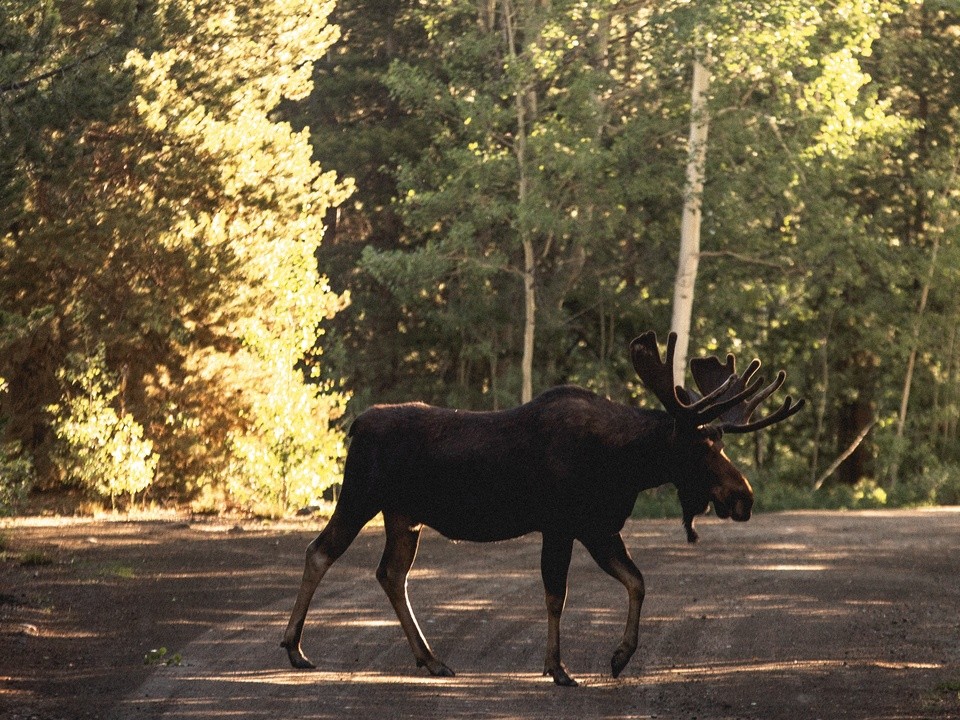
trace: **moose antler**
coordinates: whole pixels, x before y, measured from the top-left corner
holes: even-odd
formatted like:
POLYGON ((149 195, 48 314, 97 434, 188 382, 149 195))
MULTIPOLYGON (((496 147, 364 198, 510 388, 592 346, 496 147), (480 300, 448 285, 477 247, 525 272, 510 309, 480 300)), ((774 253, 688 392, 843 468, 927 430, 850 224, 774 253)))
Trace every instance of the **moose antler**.
MULTIPOLYGON (((718 417, 721 421, 719 428, 728 433, 746 433, 756 431, 786 419, 800 410, 806 402, 802 399, 793 404, 791 396, 786 397, 782 405, 773 413, 755 422, 749 422, 752 414, 760 404, 781 387, 787 374, 781 370, 771 384, 756 393, 751 399, 735 404, 718 417)), ((691 372, 700 391, 709 397, 721 388, 728 388, 721 393, 732 397, 741 392, 746 384, 762 364, 755 358, 741 377, 736 375, 736 362, 733 354, 728 354, 725 365, 714 356, 690 360, 691 372)), ((762 379, 756 383, 762 385, 762 379)))
POLYGON ((668 336, 665 362, 661 360, 656 335, 653 331, 649 331, 632 341, 630 348, 634 367, 645 386, 655 394, 665 409, 678 424, 688 427, 697 427, 707 424, 733 410, 757 392, 763 379, 747 385, 750 377, 760 365, 758 360, 751 364, 752 371, 741 379, 731 373, 702 398, 692 401, 688 392, 674 383, 673 368, 677 335, 672 331, 668 336))

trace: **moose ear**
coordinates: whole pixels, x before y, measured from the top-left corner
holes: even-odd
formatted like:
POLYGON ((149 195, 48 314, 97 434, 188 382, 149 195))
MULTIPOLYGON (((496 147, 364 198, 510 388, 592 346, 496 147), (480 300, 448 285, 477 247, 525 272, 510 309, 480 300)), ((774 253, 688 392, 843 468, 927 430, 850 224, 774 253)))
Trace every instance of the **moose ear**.
POLYGON ((689 392, 674 383, 673 367, 678 334, 670 332, 667 339, 666 358, 661 360, 655 332, 649 331, 631 341, 630 349, 632 362, 637 373, 645 386, 654 393, 668 413, 674 418, 675 422, 685 427, 694 428, 707 424, 755 393, 757 389, 752 386, 733 393, 728 392, 738 378, 733 374, 712 391, 694 400, 689 392))
POLYGON ((690 362, 690 370, 696 384, 702 394, 708 394, 717 388, 730 377, 735 374, 736 368, 735 358, 733 354, 727 354, 726 364, 722 364, 716 356, 712 356, 704 358, 693 358, 690 362))
MULTIPOLYGON (((690 361, 691 373, 698 388, 705 394, 714 392, 723 384, 732 381, 732 385, 721 397, 726 399, 743 392, 749 387, 758 387, 762 380, 758 380, 756 386, 750 386, 751 381, 761 365, 760 361, 755 359, 748 366, 741 377, 736 375, 736 361, 733 354, 728 354, 725 363, 721 363, 717 357, 695 358, 690 361)), ((745 397, 743 401, 731 407, 720 416, 721 421, 737 423, 744 420, 746 416, 749 398, 745 397)))

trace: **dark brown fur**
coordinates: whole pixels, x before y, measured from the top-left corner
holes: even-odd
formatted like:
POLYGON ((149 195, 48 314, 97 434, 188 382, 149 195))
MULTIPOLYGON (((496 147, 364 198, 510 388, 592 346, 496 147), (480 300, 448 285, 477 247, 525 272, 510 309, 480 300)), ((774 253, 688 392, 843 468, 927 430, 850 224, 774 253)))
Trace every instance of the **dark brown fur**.
POLYGON ((630 343, 631 359, 640 378, 664 405, 665 411, 633 409, 574 386, 555 387, 519 408, 498 412, 467 412, 427 406, 420 403, 372 407, 360 416, 352 426, 341 497, 328 525, 308 548, 303 580, 282 643, 294 668, 313 668, 301 649, 303 628, 311 599, 324 574, 374 515, 383 512, 387 543, 376 574, 393 606, 416 659, 434 675, 449 676, 454 672, 434 655, 415 620, 407 595, 407 576, 415 557, 423 524, 453 539, 492 542, 539 531, 542 535, 541 573, 545 591, 548 627, 544 672, 560 685, 576 685, 561 661, 559 627, 567 589, 567 576, 574 540, 584 545, 601 568, 624 585, 629 599, 626 629, 611 659, 612 675, 617 678, 636 650, 645 583, 619 535, 640 491, 671 482, 678 488, 689 540, 696 540, 692 519, 712 502, 717 516, 745 522, 750 516, 754 496, 748 481, 722 452, 722 432, 753 432, 789 417, 803 406, 787 397, 780 409, 760 420, 750 422, 751 412, 785 381, 782 371, 772 385, 761 389, 762 381, 749 382, 761 363, 753 361, 743 376, 737 375, 732 354, 724 364, 715 358, 697 359, 690 364, 703 396, 696 398, 672 381, 676 334, 668 336, 666 360, 662 362, 655 333, 645 333, 630 343))
POLYGON ((722 455, 713 432, 675 429, 674 419, 665 411, 637 409, 614 403, 578 387, 566 386, 549 390, 524 406, 500 412, 467 412, 414 404, 371 407, 353 423, 341 497, 332 519, 309 549, 304 582, 283 643, 295 667, 313 667, 299 649, 303 624, 312 594, 326 570, 374 515, 383 511, 388 541, 377 575, 395 607, 418 662, 438 676, 453 673, 435 657, 419 631, 406 598, 406 574, 412 564, 421 525, 428 525, 451 539, 488 542, 541 532, 545 543, 541 566, 547 597, 549 633, 545 671, 559 684, 574 684, 559 658, 559 620, 566 591, 566 577, 573 540, 581 541, 603 569, 624 584, 631 600, 626 632, 610 663, 616 677, 635 651, 644 580, 627 553, 619 534, 641 490, 673 482, 682 494, 713 500, 720 512, 739 520, 748 520, 753 498, 748 482, 722 455))

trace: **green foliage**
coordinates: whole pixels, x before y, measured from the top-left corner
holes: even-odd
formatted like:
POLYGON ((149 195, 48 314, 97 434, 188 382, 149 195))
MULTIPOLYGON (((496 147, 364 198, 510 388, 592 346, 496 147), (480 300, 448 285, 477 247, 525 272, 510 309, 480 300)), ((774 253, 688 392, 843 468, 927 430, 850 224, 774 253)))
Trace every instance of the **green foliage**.
POLYGON ((46 317, 6 346, 0 370, 11 386, 5 433, 32 461, 40 490, 73 481, 110 497, 140 492, 149 483, 152 497, 186 499, 214 486, 236 507, 296 503, 333 481, 343 434, 333 424, 346 399, 335 384, 319 381, 321 325, 350 302, 348 293, 333 293, 315 261, 328 210, 348 197, 352 187, 312 161, 309 134, 277 121, 274 112, 283 98, 301 98, 311 90, 312 63, 337 39, 338 29, 327 21, 332 2, 241 2, 178 0, 161 3, 19 0, 0 9, 4 54, 0 72, 0 313, 27 319, 44 307, 46 317))
POLYGON ((921 471, 904 482, 897 483, 890 494, 891 502, 899 506, 960 505, 960 464, 945 464, 934 461, 928 461, 921 471))
MULTIPOLYGON (((816 491, 807 484, 794 482, 769 473, 760 473, 750 479, 755 491, 754 512, 773 512, 803 510, 859 510, 917 506, 932 504, 907 501, 903 498, 891 496, 873 480, 865 479, 854 486, 842 485, 832 485, 816 491)), ((666 486, 652 491, 641 493, 633 512, 633 517, 662 518, 681 518, 681 512, 676 496, 676 492, 672 486, 666 486)))
POLYGON ((24 452, 19 442, 11 441, 0 446, 0 515, 14 514, 25 501, 32 486, 33 474, 32 460, 24 452))
MULTIPOLYGON (((15 513, 18 508, 25 500, 32 486, 33 474, 32 462, 29 456, 25 454, 20 443, 16 441, 8 441, 0 445, 0 516, 15 513)), ((0 392, 4 391, 2 378, 0 378, 0 392)))
POLYGON ((321 385, 305 385, 295 369, 278 365, 269 391, 252 409, 256 422, 252 432, 232 433, 229 438, 232 460, 223 484, 234 501, 260 515, 277 516, 292 508, 301 508, 315 503, 332 483, 339 480, 340 463, 345 453, 342 436, 329 425, 329 419, 339 417, 343 412, 346 398, 321 385))
POLYGON ((563 371, 555 365, 570 340, 600 298, 607 313, 613 313, 633 288, 627 283, 622 293, 610 292, 602 275, 625 262, 616 236, 629 237, 633 229, 627 209, 637 198, 624 196, 620 173, 612 169, 623 155, 617 145, 626 129, 623 108, 608 100, 612 86, 630 97, 643 73, 617 79, 598 66, 611 29, 596 25, 596 16, 575 3, 539 4, 520 2, 477 18, 475 6, 455 3, 436 12, 426 7, 411 15, 429 37, 422 51, 392 62, 382 79, 400 106, 433 132, 430 143, 419 156, 396 167, 398 213, 406 224, 399 248, 364 250, 360 267, 373 275, 406 312, 410 343, 430 341, 436 352, 407 356, 433 374, 444 372, 449 381, 427 389, 429 399, 495 408, 515 403, 519 393, 519 365, 527 316, 524 277, 530 271, 536 291, 536 387, 543 388, 563 371))
POLYGON ((58 442, 52 459, 66 481, 109 498, 113 506, 117 496, 128 495, 131 507, 136 494, 146 489, 153 481, 158 459, 152 451, 153 443, 143 438, 143 427, 129 414, 122 411, 118 414, 113 405, 120 394, 119 379, 108 372, 104 347, 101 343, 91 356, 68 355, 66 367, 59 374, 64 387, 64 401, 49 408, 53 419, 52 426, 58 442))
POLYGON ((166 647, 161 647, 156 649, 152 649, 145 654, 144 659, 144 664, 151 666, 173 666, 180 667, 183 663, 183 659, 180 653, 169 654, 166 647))
POLYGON ((24 552, 20 559, 20 565, 26 567, 46 567, 55 564, 55 559, 46 552, 38 550, 31 550, 24 552))
MULTIPOLYGON (((535 299, 534 386, 577 382, 624 401, 642 394, 625 354, 626 343, 643 329, 666 330, 678 245, 693 57, 705 59, 712 73, 701 257, 691 352, 752 354, 789 371, 788 391, 811 400, 808 411, 734 449, 773 506, 886 506, 951 501, 960 457, 960 245, 960 147, 960 16, 955 3, 879 0, 824 2, 573 2, 411 3, 404 0, 268 3, 178 0, 162 3, 16 0, 0 8, 0 373, 9 386, 0 396, 0 461, 22 480, 0 483, 8 498, 57 485, 48 405, 112 428, 130 417, 126 445, 151 442, 156 464, 150 493, 275 513, 316 497, 336 477, 344 440, 337 420, 372 402, 415 399, 479 408, 507 407, 520 398, 526 303, 535 299), (57 372, 102 344, 104 388, 65 395, 57 372), (871 431, 816 493, 817 478, 870 425, 871 431), (126 392, 111 396, 125 367, 126 392), (88 408, 67 410, 82 395, 88 408)), ((666 509, 670 493, 649 500, 666 509)))
POLYGON ((665 486, 643 492, 639 495, 632 514, 633 518, 654 518, 658 519, 669 518, 681 518, 682 514, 675 488, 671 486, 665 486))
POLYGON ((0 310, 0 515, 13 513, 26 499, 34 483, 34 465, 32 455, 15 432, 11 432, 16 398, 12 397, 11 387, 5 375, 13 370, 12 364, 21 352, 24 344, 30 342, 48 322, 52 314, 51 308, 36 308, 28 317, 0 310))
POLYGON ((622 399, 640 393, 623 352, 630 338, 647 327, 665 329, 677 251, 692 57, 706 58, 712 74, 701 262, 695 307, 692 352, 754 354, 788 370, 788 392, 811 399, 809 410, 734 453, 756 475, 770 478, 772 506, 867 507, 927 503, 951 494, 940 468, 960 461, 960 306, 957 302, 958 146, 960 48, 956 8, 948 3, 874 1, 826 3, 669 2, 642 7, 625 3, 445 3, 441 7, 392 3, 385 14, 360 0, 342 0, 338 13, 347 35, 376 50, 372 58, 345 42, 317 74, 326 90, 348 100, 342 112, 317 96, 304 103, 299 121, 317 129, 315 147, 342 173, 377 179, 373 193, 362 187, 329 253, 353 292, 353 307, 336 320, 337 365, 356 391, 355 409, 374 401, 414 398, 471 407, 503 407, 517 402, 523 309, 521 237, 535 247, 537 387, 573 381, 622 399), (873 428, 818 491, 811 490, 823 471, 869 426, 873 428), (912 354, 917 361, 903 430, 897 417, 912 354), (360 158, 374 127, 391 129, 377 134, 377 152, 360 158), (519 39, 510 46, 507 13, 519 39))

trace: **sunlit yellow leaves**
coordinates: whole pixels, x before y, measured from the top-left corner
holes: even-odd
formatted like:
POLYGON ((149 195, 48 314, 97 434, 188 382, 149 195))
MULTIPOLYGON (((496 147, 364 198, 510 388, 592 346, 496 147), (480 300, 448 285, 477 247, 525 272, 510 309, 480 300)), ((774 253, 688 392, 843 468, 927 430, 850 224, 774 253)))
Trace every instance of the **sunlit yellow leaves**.
POLYGON ((332 480, 343 450, 341 434, 329 425, 341 412, 346 398, 332 388, 306 383, 298 364, 315 349, 322 322, 344 307, 350 299, 333 293, 317 267, 316 252, 323 235, 326 209, 347 199, 353 187, 312 162, 308 131, 295 132, 288 124, 271 121, 270 114, 282 98, 300 98, 311 90, 312 59, 321 57, 340 32, 327 21, 333 2, 174 0, 179 17, 191 27, 166 34, 167 46, 161 53, 130 52, 126 66, 134 72, 135 93, 131 108, 138 122, 163 139, 163 151, 153 156, 159 164, 196 163, 198 183, 190 196, 177 203, 163 201, 164 187, 152 189, 169 220, 156 239, 168 252, 185 253, 199 267, 209 267, 213 304, 184 301, 191 315, 182 326, 211 338, 211 344, 185 348, 187 381, 182 389, 172 385, 157 394, 171 397, 192 391, 195 401, 167 412, 183 445, 193 433, 221 436, 225 465, 206 467, 206 477, 226 481, 236 502, 271 505, 274 510, 315 499, 332 480))
POLYGON ((68 481, 112 499, 121 494, 132 496, 148 487, 153 480, 159 458, 153 451, 153 441, 144 438, 144 428, 128 413, 116 411, 112 405, 119 392, 119 380, 107 370, 104 347, 102 342, 91 356, 71 355, 66 368, 59 374, 71 391, 63 401, 48 408, 53 418, 53 429, 58 443, 53 460, 68 481))
POLYGON ((861 70, 859 61, 848 47, 821 59, 819 66, 821 73, 803 89, 802 95, 796 102, 800 111, 822 119, 820 129, 815 138, 816 142, 806 151, 809 156, 831 155, 839 159, 846 158, 866 139, 888 136, 888 142, 895 141, 897 135, 907 131, 914 126, 890 111, 891 102, 878 100, 863 92, 872 78, 861 70))

